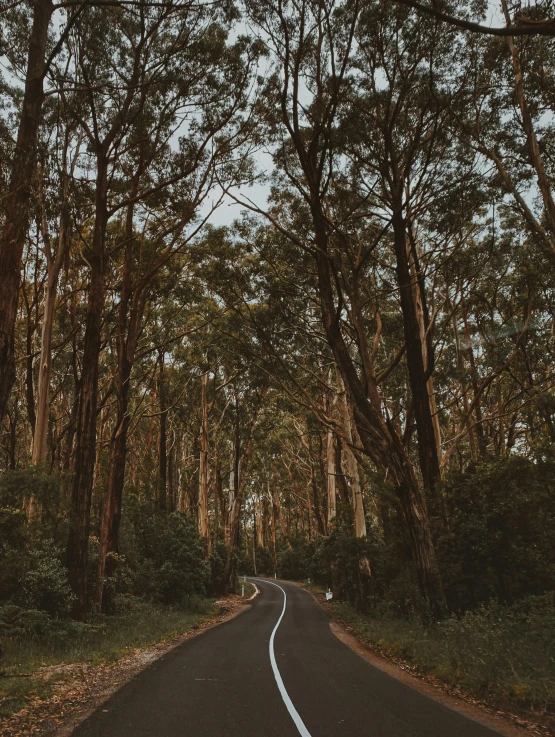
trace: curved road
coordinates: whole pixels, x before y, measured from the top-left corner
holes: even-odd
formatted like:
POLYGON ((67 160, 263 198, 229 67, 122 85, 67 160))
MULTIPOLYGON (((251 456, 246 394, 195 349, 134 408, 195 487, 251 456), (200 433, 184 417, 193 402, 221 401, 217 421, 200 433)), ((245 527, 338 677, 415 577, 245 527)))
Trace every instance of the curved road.
POLYGON ((249 611, 184 643, 153 664, 123 687, 74 731, 73 737, 262 737, 272 734, 281 737, 475 737, 496 737, 497 733, 442 705, 377 669, 338 640, 330 630, 328 617, 308 592, 293 584, 256 580, 261 593, 253 601, 249 611))

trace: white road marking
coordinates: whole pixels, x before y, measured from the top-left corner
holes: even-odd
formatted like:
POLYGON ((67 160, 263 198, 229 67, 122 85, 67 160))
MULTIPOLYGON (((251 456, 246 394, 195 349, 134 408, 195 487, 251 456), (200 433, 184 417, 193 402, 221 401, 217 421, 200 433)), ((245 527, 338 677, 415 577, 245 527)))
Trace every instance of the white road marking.
MULTIPOLYGON (((281 695, 287 709, 301 737, 311 737, 311 736, 291 700, 286 689, 284 684, 276 662, 274 650, 274 641, 275 635, 285 613, 286 609, 287 598, 285 590, 277 584, 264 579, 264 582, 273 585, 282 591, 284 597, 283 608, 280 616, 272 632, 269 643, 269 652, 273 673, 281 695)), ((260 581, 263 579, 254 579, 260 581)))

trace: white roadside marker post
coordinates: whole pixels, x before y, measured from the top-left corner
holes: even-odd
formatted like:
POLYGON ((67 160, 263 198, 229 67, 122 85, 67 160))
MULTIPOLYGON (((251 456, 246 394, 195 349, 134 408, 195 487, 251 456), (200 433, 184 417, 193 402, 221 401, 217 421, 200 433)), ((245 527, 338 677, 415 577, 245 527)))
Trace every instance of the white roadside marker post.
POLYGON ((242 585, 242 597, 244 597, 245 593, 245 587, 243 583, 242 585))

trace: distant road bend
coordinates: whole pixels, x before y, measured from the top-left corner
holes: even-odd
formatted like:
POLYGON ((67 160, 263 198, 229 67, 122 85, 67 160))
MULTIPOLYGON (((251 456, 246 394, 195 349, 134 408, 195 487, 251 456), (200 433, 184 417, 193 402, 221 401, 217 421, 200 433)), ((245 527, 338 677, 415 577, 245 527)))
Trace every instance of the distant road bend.
POLYGON ((254 579, 261 593, 253 601, 249 611, 184 643, 153 664, 123 687, 74 731, 74 737, 238 737, 265 737, 270 734, 285 737, 448 737, 494 737, 497 733, 433 700, 377 669, 338 640, 330 630, 328 618, 309 593, 294 584, 254 579))

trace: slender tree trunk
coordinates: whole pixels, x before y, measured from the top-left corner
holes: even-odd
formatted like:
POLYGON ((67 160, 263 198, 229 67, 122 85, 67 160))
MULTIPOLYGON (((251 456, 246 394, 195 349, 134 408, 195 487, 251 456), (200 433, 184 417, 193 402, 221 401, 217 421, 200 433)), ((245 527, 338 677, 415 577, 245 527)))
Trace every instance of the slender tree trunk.
MULTIPOLYGON (((329 534, 334 526, 337 513, 337 504, 336 500, 337 488, 337 480, 336 473, 337 469, 336 458, 336 441, 335 436, 332 430, 328 428, 326 438, 326 458, 327 480, 327 530, 329 534)), ((333 398, 327 400, 327 413, 331 418, 334 414, 337 398, 335 392, 333 398)))
MULTIPOLYGON (((37 324, 32 315, 34 305, 28 303, 27 299, 25 299, 27 311, 26 350, 25 392, 26 396, 27 415, 32 435, 35 430, 36 422, 35 401, 33 368, 33 339, 37 324)), ((35 281, 37 277, 37 273, 35 269, 35 281)))
POLYGON ((255 517, 256 523, 255 527, 256 535, 256 546, 260 549, 265 548, 264 537, 264 524, 262 503, 260 498, 256 495, 254 502, 255 517))
POLYGON ((208 460, 208 400, 207 395, 209 374, 207 373, 201 377, 201 414, 202 412, 200 439, 199 489, 198 516, 198 526, 199 534, 206 539, 206 549, 207 555, 210 555, 210 534, 208 520, 209 473, 208 460))
POLYGON ((380 409, 369 402, 343 338, 335 305, 329 269, 330 265, 327 255, 327 240, 325 218, 315 209, 313 216, 318 252, 316 257, 323 324, 329 344, 334 354, 335 361, 352 400, 356 426, 365 452, 380 470, 388 473, 394 484, 405 522, 411 551, 417 572, 420 589, 434 616, 439 618, 443 615, 445 607, 444 597, 429 526, 427 511, 408 453, 390 421, 385 422, 380 413, 380 409))
POLYGON ((440 467, 436 434, 431 410, 428 381, 433 367, 433 356, 428 352, 428 366, 425 365, 425 346, 421 337, 421 328, 413 283, 420 275, 411 275, 407 239, 407 224, 400 206, 393 211, 393 226, 397 277, 399 288, 405 338, 408 370, 418 436, 418 446, 420 465, 425 488, 432 493, 436 483, 440 478, 440 467))
POLYGON ((160 349, 159 356, 159 377, 158 386, 160 413, 159 418, 159 431, 158 454, 158 506, 161 511, 167 511, 167 408, 164 363, 164 351, 160 349))
POLYGON ((234 559, 238 541, 239 526, 243 500, 246 484, 246 477, 254 440, 254 432, 265 393, 263 390, 259 397, 251 419, 247 433, 247 439, 242 456, 236 460, 237 476, 237 486, 234 500, 230 510, 229 539, 226 561, 222 578, 222 588, 224 593, 228 593, 233 589, 234 569, 234 559))
MULTIPOLYGON (((351 504, 352 502, 354 521, 354 531, 356 537, 366 537, 367 533, 363 502, 362 492, 357 460, 348 442, 344 442, 342 447, 345 460, 345 464, 352 495, 351 504)), ((349 409, 345 388, 339 371, 337 376, 338 384, 338 401, 343 428, 348 439, 352 443, 354 442, 349 409)))
POLYGON ((83 365, 77 426, 74 477, 71 502, 70 525, 67 552, 67 562, 70 582, 76 597, 74 616, 78 619, 85 618, 87 603, 87 570, 90 512, 96 453, 96 427, 99 359, 101 344, 101 329, 104 305, 104 284, 105 262, 104 243, 108 219, 107 196, 107 172, 108 162, 106 152, 103 147, 97 156, 97 167, 95 221, 90 252, 88 258, 90 266, 90 276, 83 356, 83 365))
POLYGON ((214 446, 213 455, 214 473, 212 481, 213 491, 213 496, 215 505, 214 526, 215 537, 217 540, 221 528, 221 524, 225 514, 225 504, 223 492, 220 466, 218 452, 218 445, 215 441, 214 446))
POLYGON ((320 495, 315 471, 311 456, 309 456, 311 479, 311 484, 314 514, 316 522, 318 534, 323 535, 325 534, 325 526, 321 511, 320 500, 320 495))
POLYGON ((5 414, 10 394, 15 378, 14 334, 21 274, 21 259, 29 222, 32 178, 34 170, 39 121, 44 99, 43 77, 46 60, 46 46, 53 5, 52 0, 42 0, 33 4, 33 20, 28 51, 25 86, 20 115, 18 132, 8 191, 3 198, 4 224, 0 239, 0 426, 5 414))
POLYGON ((36 418, 33 442, 32 465, 39 465, 45 461, 47 453, 47 440, 48 422, 50 406, 49 402, 50 384, 52 369, 52 338, 59 276, 67 253, 69 249, 70 233, 70 216, 68 199, 68 176, 66 171, 65 156, 64 152, 62 199, 62 203, 59 222, 59 232, 56 252, 52 255, 48 233, 48 228, 44 203, 42 203, 42 229, 47 259, 47 281, 45 297, 41 339, 41 348, 38 381, 36 418))
POLYGON ((272 547, 273 559, 274 571, 277 575, 277 562, 276 539, 276 508, 275 501, 272 494, 270 490, 270 482, 268 478, 267 487, 267 491, 271 506, 271 525, 272 547))
MULTIPOLYGON (((125 235, 126 241, 118 316, 116 341, 117 359, 117 369, 114 379, 114 388, 116 396, 116 417, 111 439, 108 461, 108 470, 102 506, 96 594, 95 599, 98 610, 103 609, 103 595, 105 579, 113 576, 116 568, 120 524, 127 453, 127 439, 130 422, 129 407, 129 398, 131 377, 145 304, 145 293, 139 290, 132 294, 132 271, 135 247, 134 232, 134 206, 130 205, 127 212, 125 235)), ((131 197, 136 194, 138 183, 136 179, 131 189, 131 197)), ((110 607, 110 602, 106 602, 105 609, 110 607)))
MULTIPOLYGON (((461 300, 463 322, 464 326, 468 360, 470 368, 470 376, 472 383, 474 397, 478 396, 479 388, 478 373, 475 361, 472 340, 468 318, 468 312, 465 301, 461 300)), ((475 407, 476 425, 475 429, 479 447, 480 453, 484 453, 487 445, 480 402, 476 402, 475 407)))

